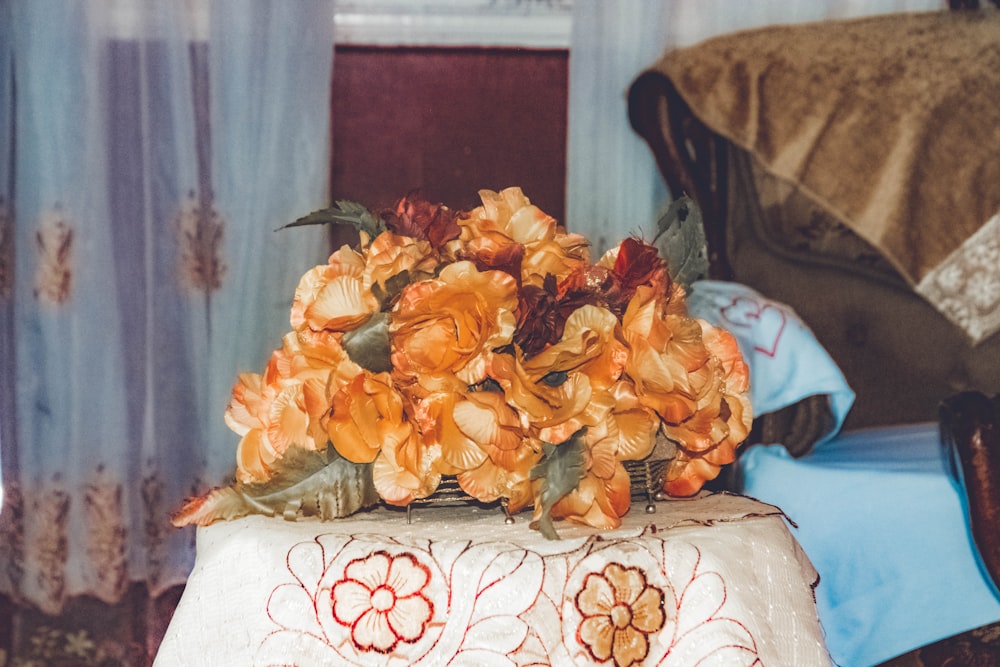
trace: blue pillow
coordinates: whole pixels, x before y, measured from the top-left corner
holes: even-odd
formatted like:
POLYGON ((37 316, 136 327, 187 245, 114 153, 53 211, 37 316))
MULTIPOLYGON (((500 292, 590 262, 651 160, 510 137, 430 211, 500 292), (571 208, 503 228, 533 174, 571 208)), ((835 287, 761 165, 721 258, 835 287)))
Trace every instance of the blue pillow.
POLYGON ((770 299, 743 284, 702 279, 692 284, 688 298, 688 313, 734 334, 750 370, 750 397, 755 416, 763 415, 794 404, 807 397, 817 395, 828 395, 834 423, 833 428, 814 444, 820 444, 838 433, 856 397, 837 365, 809 328, 789 306, 770 299))

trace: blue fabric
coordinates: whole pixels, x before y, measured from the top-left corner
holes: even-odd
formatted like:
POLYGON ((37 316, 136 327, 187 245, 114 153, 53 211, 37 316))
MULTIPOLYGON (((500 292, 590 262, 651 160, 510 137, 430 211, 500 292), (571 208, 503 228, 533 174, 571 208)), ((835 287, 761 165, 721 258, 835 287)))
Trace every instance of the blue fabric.
POLYGON ((855 395, 839 368, 808 327, 789 306, 767 298, 749 287, 736 283, 705 280, 693 283, 688 300, 689 313, 734 334, 750 369, 750 396, 755 415, 766 414, 796 403, 809 395, 829 395, 835 426, 817 442, 829 439, 839 431, 855 399, 855 395))
POLYGON ((978 566, 962 503, 948 465, 935 423, 846 432, 816 448, 810 455, 794 460, 782 445, 751 446, 742 456, 743 493, 781 507, 798 528, 794 533, 821 576, 816 601, 830 652, 839 665, 858 667, 873 665, 910 650, 969 629, 1000 620, 1000 603, 978 566))

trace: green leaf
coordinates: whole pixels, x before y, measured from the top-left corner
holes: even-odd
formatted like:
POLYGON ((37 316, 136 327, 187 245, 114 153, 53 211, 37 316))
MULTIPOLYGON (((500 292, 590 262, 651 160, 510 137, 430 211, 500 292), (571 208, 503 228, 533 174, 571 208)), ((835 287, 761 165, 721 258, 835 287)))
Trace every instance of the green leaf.
POLYGON ((325 520, 344 517, 376 504, 379 498, 372 479, 372 464, 357 464, 344 459, 330 446, 325 454, 291 446, 284 456, 274 462, 275 474, 268 482, 261 484, 236 484, 214 489, 205 496, 191 500, 171 518, 175 526, 194 524, 206 525, 219 520, 230 520, 253 514, 269 516, 281 515, 290 521, 300 516, 315 516, 325 520))
POLYGON ((351 359, 364 368, 375 373, 392 371, 389 330, 389 313, 379 312, 371 316, 367 322, 359 328, 345 333, 341 343, 351 359))
POLYGON ((385 225, 383 220, 369 211, 366 207, 358 203, 345 200, 338 200, 334 206, 314 211, 298 219, 279 228, 279 230, 293 227, 323 224, 349 224, 373 237, 385 230, 385 225))
POLYGON ((530 479, 540 479, 542 488, 539 497, 540 518, 531 524, 532 528, 540 531, 545 538, 554 540, 559 538, 551 517, 551 508, 563 497, 578 487, 585 474, 586 458, 586 448, 583 435, 586 429, 581 429, 560 445, 543 444, 544 458, 530 470, 530 479))
POLYGON ((409 270, 404 270, 388 278, 385 282, 385 288, 383 296, 380 299, 383 309, 388 310, 399 298, 403 289, 413 281, 412 277, 409 270))
POLYGON ((672 279, 687 289, 695 281, 707 276, 709 269, 707 245, 702 215, 700 209, 692 199, 686 196, 682 196, 672 202, 657 224, 657 233, 653 243, 667 263, 672 279))

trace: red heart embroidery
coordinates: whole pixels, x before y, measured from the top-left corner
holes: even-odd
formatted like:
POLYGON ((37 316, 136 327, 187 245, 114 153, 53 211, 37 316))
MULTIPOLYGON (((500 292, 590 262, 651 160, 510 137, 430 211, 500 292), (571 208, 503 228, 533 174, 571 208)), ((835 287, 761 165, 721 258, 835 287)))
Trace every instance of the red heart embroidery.
POLYGON ((776 356, 778 345, 786 324, 786 315, 782 309, 769 303, 762 304, 756 300, 746 297, 735 297, 731 304, 721 309, 721 313, 727 322, 736 327, 752 328, 756 330, 754 338, 762 342, 754 344, 754 349, 772 358, 776 356))

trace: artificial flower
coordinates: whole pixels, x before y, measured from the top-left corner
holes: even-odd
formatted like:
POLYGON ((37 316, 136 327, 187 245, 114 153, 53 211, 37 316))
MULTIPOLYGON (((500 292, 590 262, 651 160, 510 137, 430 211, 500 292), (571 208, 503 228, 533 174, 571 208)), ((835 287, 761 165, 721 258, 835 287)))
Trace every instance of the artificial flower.
POLYGON ((414 436, 413 425, 405 416, 403 408, 403 398, 393 384, 389 373, 361 372, 337 391, 333 398, 327 429, 330 441, 344 458, 357 463, 367 463, 374 460, 383 447, 396 448, 414 436))
MULTIPOLYGON (((693 495, 733 460, 752 423, 748 368, 732 335, 687 314, 686 294, 655 247, 637 238, 627 239, 591 264, 586 238, 569 232, 515 188, 480 191, 481 205, 463 213, 409 194, 393 210, 374 215, 359 205, 339 203, 339 216, 359 226, 358 247, 343 246, 301 277, 292 301, 289 331, 261 374, 239 375, 224 420, 238 434, 237 477, 240 483, 268 482, 293 450, 310 450, 308 466, 344 466, 388 504, 403 506, 434 495, 444 476, 453 476, 467 496, 486 503, 502 499, 512 511, 534 507, 534 525, 551 537, 554 517, 602 528, 615 528, 630 507, 631 481, 626 463, 657 458, 667 464, 660 485, 671 496, 693 495)), ((343 616, 380 624, 377 633, 355 640, 378 651, 413 635, 394 631, 389 616, 365 615, 362 591, 354 588, 361 603, 343 616)), ((631 661, 638 653, 616 653, 597 613, 584 630, 592 654, 631 661)), ((613 637, 640 637, 645 626, 621 627, 613 637)), ((199 506, 198 517, 216 518, 220 513, 199 506)))
POLYGON ((480 272, 471 262, 461 261, 446 265, 437 278, 412 283, 405 288, 393 310, 390 331, 392 342, 392 361, 396 374, 419 381, 444 374, 452 374, 467 384, 474 384, 485 379, 485 363, 494 350, 511 342, 516 322, 514 311, 517 306, 517 284, 510 275, 500 271, 480 272))
POLYGON ((694 319, 665 313, 666 301, 649 297, 645 288, 640 287, 631 301, 622 320, 623 335, 630 348, 626 371, 633 380, 641 403, 655 410, 667 425, 680 424, 691 418, 697 407, 699 398, 711 388, 715 375, 710 365, 710 354, 703 344, 700 325, 694 319))
POLYGON ((616 457, 622 461, 638 461, 644 459, 650 455, 654 447, 660 426, 660 419, 656 412, 640 402, 635 390, 634 382, 627 377, 623 377, 612 387, 611 392, 614 397, 614 407, 608 421, 609 436, 616 439, 616 457))
POLYGON ((387 231, 378 235, 364 250, 363 254, 365 261, 362 284, 369 289, 377 287, 383 294, 392 292, 394 287, 392 281, 403 275, 407 283, 432 277, 439 262, 428 241, 400 235, 387 231))
POLYGON ((327 264, 315 267, 303 275, 295 292, 290 319, 293 330, 330 331, 341 332, 355 329, 369 319, 379 308, 378 300, 364 283, 365 262, 362 255, 346 245, 331 255, 327 264))
POLYGON ((397 235, 426 241, 436 250, 441 250, 448 242, 458 238, 461 231, 456 221, 454 212, 447 207, 439 204, 433 204, 416 194, 411 194, 401 199, 386 223, 388 228, 397 235))
POLYGON ((677 453, 665 475, 664 490, 672 496, 690 496, 700 490, 704 484, 718 475, 722 467, 735 459, 737 447, 748 437, 752 421, 752 412, 748 394, 749 386, 749 369, 732 334, 699 320, 703 333, 703 340, 710 351, 720 379, 716 393, 708 396, 695 423, 702 424, 697 428, 681 425, 669 432, 679 444, 677 453))
MULTIPOLYGON (((612 475, 604 480, 590 471, 581 479, 577 487, 558 501, 551 510, 551 517, 561 518, 597 528, 608 530, 620 527, 621 519, 630 507, 631 494, 630 477, 624 466, 618 464, 613 467, 612 475)), ((539 506, 536 502, 536 520, 538 514, 539 506)))
POLYGON ((446 474, 454 474, 473 469, 481 465, 487 458, 486 446, 490 439, 501 439, 505 434, 499 423, 499 414, 483 411, 478 414, 484 421, 480 424, 476 424, 478 431, 466 432, 456 420, 456 406, 465 402, 464 391, 457 390, 434 392, 415 401, 415 418, 419 426, 425 442, 438 447, 441 453, 440 469, 446 474))
POLYGON ((414 432, 405 441, 384 443, 374 461, 372 469, 374 485, 380 497, 386 502, 393 505, 404 506, 416 500, 429 497, 437 490, 441 480, 441 474, 439 470, 440 447, 426 447, 418 433, 414 432))
POLYGON ((588 261, 588 244, 585 238, 577 234, 569 234, 550 216, 532 204, 520 188, 512 187, 498 192, 483 189, 479 193, 483 205, 458 218, 458 223, 462 229, 461 238, 470 254, 497 254, 507 247, 515 244, 523 249, 520 278, 522 283, 540 285, 549 274, 561 280, 578 266, 588 261))

